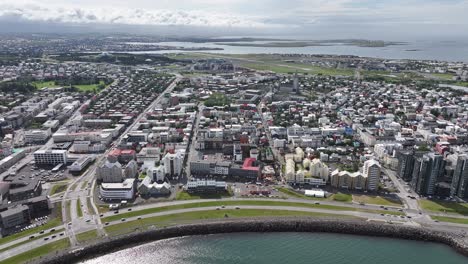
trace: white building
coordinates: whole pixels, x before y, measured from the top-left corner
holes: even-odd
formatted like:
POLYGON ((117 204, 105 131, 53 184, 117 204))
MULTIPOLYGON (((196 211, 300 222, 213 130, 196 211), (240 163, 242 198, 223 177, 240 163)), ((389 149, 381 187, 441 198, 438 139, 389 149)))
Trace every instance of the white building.
POLYGON ((365 162, 364 163, 363 173, 367 178, 367 190, 373 191, 377 190, 380 179, 381 171, 381 167, 378 161, 374 160, 369 160, 365 162))
POLYGON ((69 167, 69 171, 72 173, 78 173, 80 172, 94 160, 94 156, 87 156, 80 157, 77 161, 73 162, 73 164, 69 167))
POLYGON ((112 162, 107 161, 106 162, 100 165, 97 169, 97 179, 100 180, 105 183, 120 183, 123 181, 124 175, 123 177, 122 165, 118 162, 110 163, 112 162))
POLYGON ((100 194, 104 200, 130 200, 134 198, 135 192, 135 179, 126 179, 126 180, 120 183, 102 183, 100 187, 100 194))
POLYGON ((39 129, 35 130, 31 130, 25 131, 24 135, 24 139, 25 143, 29 144, 30 143, 44 143, 48 140, 51 135, 51 129, 39 129))
POLYGON ((181 151, 178 151, 174 153, 167 153, 162 160, 162 162, 164 165, 165 173, 170 176, 179 176, 181 173, 184 156, 181 151))
POLYGON ((41 165, 51 165, 66 164, 67 162, 67 151, 65 150, 39 150, 35 152, 34 153, 34 159, 36 164, 41 165))

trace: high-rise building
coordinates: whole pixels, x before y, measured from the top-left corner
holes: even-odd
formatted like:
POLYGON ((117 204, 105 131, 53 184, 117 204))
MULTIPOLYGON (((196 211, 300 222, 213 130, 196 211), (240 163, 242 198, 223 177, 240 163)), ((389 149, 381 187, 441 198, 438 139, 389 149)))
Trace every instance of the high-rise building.
POLYGON ((420 157, 416 158, 415 160, 412 178, 410 185, 416 193, 423 195, 434 195, 435 191, 435 184, 437 183, 438 179, 443 177, 445 168, 445 162, 442 156, 434 153, 430 153, 420 157))
POLYGON ((460 155, 456 155, 452 158, 454 158, 454 168, 451 187, 451 193, 450 191, 451 196, 456 196, 460 198, 468 198, 468 154, 462 154, 460 155))
POLYGON ((174 176, 178 176, 181 174, 184 155, 179 151, 175 152, 177 153, 167 153, 162 160, 162 162, 164 165, 164 167, 166 175, 168 175, 172 177, 174 176))
POLYGON ((367 184, 366 189, 370 191, 374 191, 377 190, 380 179, 381 171, 381 167, 378 161, 374 160, 369 160, 365 162, 364 163, 363 173, 367 178, 367 184))
POLYGON ((104 183, 121 183, 124 179, 124 177, 122 169, 122 165, 118 162, 113 162, 106 161, 106 162, 100 165, 97 169, 97 178, 104 183))
POLYGON ((414 158, 414 153, 411 151, 399 151, 397 154, 398 164, 397 171, 397 175, 405 181, 410 181, 412 178, 413 169, 415 157, 414 158))

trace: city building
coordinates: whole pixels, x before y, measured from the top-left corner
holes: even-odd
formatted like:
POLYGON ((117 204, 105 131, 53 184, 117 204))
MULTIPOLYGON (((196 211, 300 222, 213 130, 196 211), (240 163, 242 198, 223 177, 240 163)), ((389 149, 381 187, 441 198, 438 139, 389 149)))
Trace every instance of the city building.
POLYGON ((412 178, 410 185, 415 192, 421 195, 426 195, 430 196, 435 194, 435 186, 438 179, 444 175, 445 166, 445 162, 442 156, 438 154, 432 153, 428 153, 421 157, 416 157, 415 161, 412 178))
POLYGON ((136 180, 134 179, 126 179, 122 182, 114 183, 102 183, 100 186, 100 193, 101 197, 105 200, 132 200, 135 196, 135 188, 136 180))
POLYGON ((29 223, 31 219, 29 212, 29 207, 25 205, 17 205, 17 206, 9 208, 8 210, 1 212, 0 213, 2 228, 9 229, 17 226, 21 226, 29 223))
POLYGON ((50 165, 67 164, 68 161, 67 156, 67 151, 65 150, 39 150, 34 152, 34 159, 36 164, 39 165, 50 165))
POLYGON ((374 160, 369 160, 365 162, 364 161, 363 173, 367 179, 366 189, 370 191, 375 191, 378 189, 378 185, 380 181, 381 169, 381 167, 378 161, 374 160))

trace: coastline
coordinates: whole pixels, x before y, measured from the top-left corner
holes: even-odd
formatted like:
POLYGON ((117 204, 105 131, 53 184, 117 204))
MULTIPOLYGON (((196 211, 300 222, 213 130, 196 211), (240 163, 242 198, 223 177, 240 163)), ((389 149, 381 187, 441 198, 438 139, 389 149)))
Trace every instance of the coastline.
POLYGON ((308 232, 337 233, 366 236, 382 237, 440 243, 449 246, 460 254, 468 257, 468 245, 460 239, 458 239, 451 233, 416 227, 411 227, 399 225, 381 224, 355 220, 319 219, 295 217, 289 217, 285 218, 261 219, 225 219, 215 222, 204 222, 168 227, 160 229, 138 232, 111 238, 77 249, 60 252, 57 254, 46 256, 38 260, 37 263, 74 263, 120 250, 159 240, 177 237, 226 233, 259 232, 308 232))

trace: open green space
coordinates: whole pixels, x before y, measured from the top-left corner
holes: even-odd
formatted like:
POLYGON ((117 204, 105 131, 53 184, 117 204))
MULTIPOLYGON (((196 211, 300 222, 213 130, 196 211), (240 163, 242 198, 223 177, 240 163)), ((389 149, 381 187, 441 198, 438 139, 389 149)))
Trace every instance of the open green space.
POLYGON ((224 197, 229 197, 233 196, 228 192, 226 193, 214 194, 191 194, 185 191, 182 191, 176 194, 176 200, 189 200, 208 199, 220 199, 224 197))
POLYGON ((191 212, 174 214, 167 215, 148 218, 144 218, 140 220, 126 222, 105 227, 106 232, 110 235, 116 235, 128 233, 138 229, 142 230, 147 228, 151 225, 158 227, 162 227, 190 222, 196 220, 203 220, 214 219, 231 218, 254 217, 283 216, 299 216, 322 217, 344 218, 359 219, 359 218, 351 216, 335 214, 329 214, 309 212, 282 210, 268 210, 246 209, 240 209, 238 210, 212 210, 191 212))
POLYGON ((67 218, 69 222, 71 219, 71 201, 69 200, 67 201, 66 202, 65 208, 66 216, 66 220, 67 218))
POLYGON ((432 219, 435 220, 443 222, 447 222, 459 224, 468 224, 468 219, 462 218, 449 217, 441 216, 431 216, 432 219))
POLYGON ((31 83, 33 84, 32 85, 36 87, 37 89, 50 88, 60 87, 60 85, 56 85, 55 82, 56 81, 35 81, 31 83))
POLYGON ((450 202, 431 200, 419 200, 419 203, 422 209, 435 212, 449 213, 453 213, 468 216, 468 203, 460 203, 450 202))
POLYGON ((352 195, 340 193, 334 194, 326 198, 320 198, 307 196, 301 193, 295 191, 291 189, 282 187, 278 187, 277 190, 292 197, 303 199, 316 200, 325 200, 334 201, 347 202, 351 202, 352 200, 352 195))
POLYGON ((77 208, 77 213, 78 217, 82 217, 83 215, 81 204, 81 200, 79 199, 77 199, 77 206, 76 204, 77 208))
POLYGON ((21 263, 30 262, 31 260, 50 254, 54 252, 63 250, 69 247, 70 245, 69 240, 67 237, 66 239, 62 239, 36 248, 29 251, 25 252, 4 260, 0 262, 0 264, 9 264, 16 263, 14 264, 21 263))
POLYGON ((339 211, 356 211, 372 213, 381 213, 399 215, 404 215, 400 212, 379 210, 364 209, 351 207, 320 204, 296 202, 257 200, 241 200, 239 201, 218 201, 200 202, 158 207, 132 211, 120 214, 109 216, 102 219, 103 222, 108 222, 120 220, 122 218, 127 218, 161 212, 173 210, 192 208, 220 206, 250 205, 251 206, 282 206, 297 207, 321 209, 339 211))
POLYGON ((85 232, 81 233, 80 233, 76 235, 76 238, 78 242, 85 242, 87 241, 96 239, 98 236, 97 230, 92 230, 88 231, 85 232))
POLYGON ((89 196, 87 199, 87 204, 88 210, 90 214, 96 214, 96 213, 92 204, 91 199, 89 196))
POLYGON ((353 201, 360 203, 371 204, 381 205, 388 206, 396 206, 400 207, 402 206, 401 201, 399 201, 380 196, 360 195, 353 195, 353 201))
POLYGON ((105 86, 105 82, 101 80, 98 84, 94 84, 80 85, 72 85, 75 87, 80 91, 83 92, 93 92, 97 91, 100 85, 103 86, 105 86))
POLYGON ((450 73, 433 73, 429 74, 432 75, 434 77, 445 80, 452 80, 452 79, 454 75, 450 73))
POLYGON ((67 184, 56 184, 52 186, 50 193, 50 195, 52 195, 63 192, 66 190, 67 186, 67 184))

